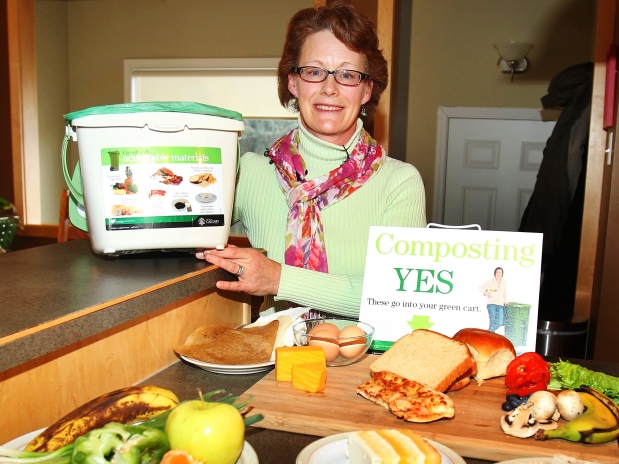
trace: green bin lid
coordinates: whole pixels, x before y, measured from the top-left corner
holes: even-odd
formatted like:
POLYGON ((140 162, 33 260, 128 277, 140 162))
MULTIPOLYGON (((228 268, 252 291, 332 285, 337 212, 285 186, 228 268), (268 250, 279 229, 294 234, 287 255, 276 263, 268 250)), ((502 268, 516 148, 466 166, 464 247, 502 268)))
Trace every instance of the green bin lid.
POLYGON ((521 309, 530 309, 532 305, 530 304, 526 304, 514 302, 510 302, 507 304, 510 308, 521 309))
POLYGON ((80 118, 93 115, 105 115, 134 113, 155 112, 174 112, 198 114, 220 117, 242 121, 244 120, 240 113, 218 107, 195 102, 135 102, 101 106, 97 106, 69 113, 63 116, 68 125, 74 120, 80 118))

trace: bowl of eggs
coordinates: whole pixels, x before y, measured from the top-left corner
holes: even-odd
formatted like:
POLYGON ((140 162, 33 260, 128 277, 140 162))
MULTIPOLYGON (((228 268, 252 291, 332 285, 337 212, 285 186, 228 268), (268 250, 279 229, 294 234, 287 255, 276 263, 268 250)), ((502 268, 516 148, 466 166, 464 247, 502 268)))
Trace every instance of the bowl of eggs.
POLYGON ((375 328, 369 324, 352 319, 338 318, 318 318, 303 320, 292 326, 296 346, 318 346, 324 348, 327 366, 343 366, 356 362, 366 353, 372 341, 375 328))

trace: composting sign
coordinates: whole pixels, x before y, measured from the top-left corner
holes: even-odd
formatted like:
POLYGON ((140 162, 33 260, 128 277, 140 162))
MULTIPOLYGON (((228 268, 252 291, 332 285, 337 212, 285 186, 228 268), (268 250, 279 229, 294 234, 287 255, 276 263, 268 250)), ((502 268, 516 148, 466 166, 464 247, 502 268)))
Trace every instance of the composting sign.
POLYGON ((416 329, 428 329, 450 336, 462 328, 472 327, 490 330, 506 336, 512 342, 518 353, 535 350, 541 264, 542 234, 475 230, 391 227, 371 227, 369 237, 359 320, 374 325, 375 332, 371 350, 384 351, 402 336, 416 329))

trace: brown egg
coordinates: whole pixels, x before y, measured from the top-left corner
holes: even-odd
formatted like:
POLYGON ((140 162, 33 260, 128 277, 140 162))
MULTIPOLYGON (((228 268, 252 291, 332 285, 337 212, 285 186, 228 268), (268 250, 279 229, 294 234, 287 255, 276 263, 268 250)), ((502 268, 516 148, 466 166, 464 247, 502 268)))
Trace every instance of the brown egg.
POLYGON ((340 330, 336 325, 329 323, 324 322, 319 324, 318 324, 314 327, 308 332, 311 335, 318 331, 328 331, 331 335, 331 336, 336 338, 339 336, 340 330))
POLYGON ((330 362, 336 359, 339 353, 339 346, 336 338, 328 331, 315 331, 308 339, 308 346, 317 346, 322 347, 325 353, 326 362, 330 362))
POLYGON ((339 350, 341 355, 346 358, 353 358, 362 353, 365 349, 365 337, 366 333, 360 328, 356 326, 348 326, 341 330, 339 337, 340 337, 340 348, 339 350), (353 337, 359 337, 357 338, 351 338, 353 337))

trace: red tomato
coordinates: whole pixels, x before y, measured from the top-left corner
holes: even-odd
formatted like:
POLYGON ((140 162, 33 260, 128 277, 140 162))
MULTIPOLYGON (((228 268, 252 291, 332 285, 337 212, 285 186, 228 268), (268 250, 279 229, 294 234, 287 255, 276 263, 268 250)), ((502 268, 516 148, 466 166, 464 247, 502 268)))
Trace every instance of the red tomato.
POLYGON ((531 384, 526 384, 520 387, 507 390, 506 395, 516 394, 521 397, 527 396, 537 391, 546 390, 547 383, 529 383, 531 384))
POLYGON ((536 391, 545 390, 550 379, 549 365, 538 353, 532 352, 527 352, 515 358, 507 367, 505 379, 505 384, 508 388, 507 394, 516 394, 522 397, 530 394, 536 391))

